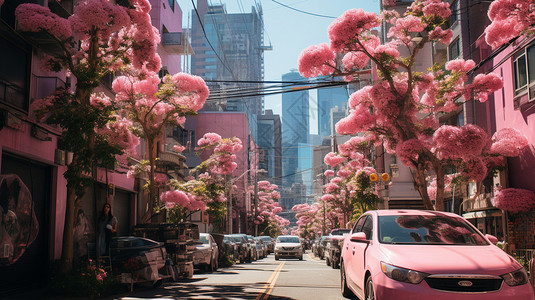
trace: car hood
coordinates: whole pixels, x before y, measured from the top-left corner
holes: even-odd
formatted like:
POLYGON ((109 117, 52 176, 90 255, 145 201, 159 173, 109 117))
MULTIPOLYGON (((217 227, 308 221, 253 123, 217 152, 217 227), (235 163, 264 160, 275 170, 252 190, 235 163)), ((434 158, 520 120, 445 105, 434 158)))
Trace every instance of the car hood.
POLYGON ((477 274, 500 275, 516 270, 522 267, 522 266, 502 250, 493 245, 483 246, 455 246, 433 245, 390 245, 380 244, 380 249, 384 262, 397 266, 431 274, 477 274))

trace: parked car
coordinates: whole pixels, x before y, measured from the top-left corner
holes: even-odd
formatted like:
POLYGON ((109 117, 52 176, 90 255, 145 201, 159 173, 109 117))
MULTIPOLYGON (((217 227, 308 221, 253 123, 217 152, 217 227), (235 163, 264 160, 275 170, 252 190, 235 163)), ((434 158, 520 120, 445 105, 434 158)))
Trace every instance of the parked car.
POLYGON ((218 268, 219 248, 211 234, 207 233, 200 233, 199 240, 196 245, 196 248, 194 252, 194 266, 206 269, 210 272, 215 272, 218 268))
POLYGON ((314 250, 313 254, 317 257, 321 259, 324 259, 324 252, 327 242, 327 240, 328 236, 322 236, 314 248, 314 250))
POLYGON ((259 259, 263 258, 267 256, 267 248, 262 239, 258 237, 254 237, 255 242, 258 256, 257 259, 259 259))
POLYGON ((245 234, 230 234, 225 236, 232 240, 235 246, 234 258, 239 260, 240 263, 249 262, 253 261, 252 260, 251 251, 251 247, 249 242, 248 242, 246 237, 245 234))
POLYGON ((339 228, 341 229, 333 229, 329 234, 325 248, 324 254, 327 267, 330 266, 334 269, 339 267, 340 258, 341 254, 341 249, 343 244, 344 238, 351 230, 347 229, 339 228))
POLYGON ((117 273, 127 273, 134 277, 129 278, 138 282, 150 282, 156 286, 162 282, 162 279, 169 278, 173 276, 169 269, 164 267, 166 267, 167 253, 164 243, 140 237, 131 236, 113 237, 110 243, 110 253, 112 270, 117 273))
POLYGON ((346 297, 356 295, 361 299, 404 299, 467 300, 518 299, 533 300, 534 296, 526 270, 516 260, 494 245, 497 241, 496 237, 489 235, 483 235, 472 225, 461 217, 452 213, 414 210, 380 210, 366 212, 357 220, 350 234, 346 236, 342 250, 341 275, 341 294, 346 297))
POLYGON ((270 236, 262 236, 258 237, 260 238, 265 242, 263 243, 267 243, 268 253, 273 253, 274 251, 274 244, 275 244, 273 240, 270 236))
POLYGON ((302 261, 303 257, 303 251, 301 243, 299 237, 295 236, 287 235, 282 235, 277 237, 275 245, 275 260, 280 260, 278 259, 282 257, 291 258, 297 258, 302 261))

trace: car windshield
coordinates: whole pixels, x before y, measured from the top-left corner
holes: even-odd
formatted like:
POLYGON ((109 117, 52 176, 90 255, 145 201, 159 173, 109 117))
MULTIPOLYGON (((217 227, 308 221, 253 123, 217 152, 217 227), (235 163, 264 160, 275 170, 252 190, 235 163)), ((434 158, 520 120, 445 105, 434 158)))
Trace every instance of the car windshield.
POLYGON ((460 219, 446 216, 440 216, 405 215, 401 216, 378 216, 379 238, 381 243, 396 244, 414 244, 455 245, 489 245, 485 238, 466 222, 460 219))
POLYGON ((199 240, 199 242, 203 244, 207 244, 209 243, 208 238, 208 236, 204 235, 200 235, 199 240))
POLYGON ((288 236, 284 237, 278 237, 277 240, 278 243, 300 243, 300 241, 298 237, 296 236, 288 236))
POLYGON ((265 241, 267 241, 271 242, 271 238, 266 236, 267 237, 259 237, 265 241))

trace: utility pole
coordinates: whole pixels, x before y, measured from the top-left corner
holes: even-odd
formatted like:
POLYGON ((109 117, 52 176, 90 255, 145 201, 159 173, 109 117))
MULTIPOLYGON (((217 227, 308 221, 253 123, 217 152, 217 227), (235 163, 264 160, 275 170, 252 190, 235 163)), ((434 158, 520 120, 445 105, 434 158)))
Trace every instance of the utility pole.
POLYGON ((255 226, 254 235, 255 237, 258 236, 258 225, 256 222, 257 215, 258 197, 258 177, 257 173, 255 173, 254 184, 254 204, 253 208, 254 222, 254 228, 255 226))

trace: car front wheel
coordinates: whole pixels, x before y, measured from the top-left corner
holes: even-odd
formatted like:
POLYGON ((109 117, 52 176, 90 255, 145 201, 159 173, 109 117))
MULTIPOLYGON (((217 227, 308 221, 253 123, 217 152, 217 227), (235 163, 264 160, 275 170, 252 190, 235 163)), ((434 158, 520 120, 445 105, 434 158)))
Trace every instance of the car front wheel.
POLYGON ((371 276, 367 278, 366 283, 366 300, 375 300, 375 295, 374 291, 373 282, 371 276))
POLYGON ((343 265, 342 263, 340 268, 341 280, 341 290, 342 296, 346 298, 350 298, 353 297, 353 293, 352 292, 349 288, 347 284, 346 276, 345 271, 345 267, 344 269, 343 265))

